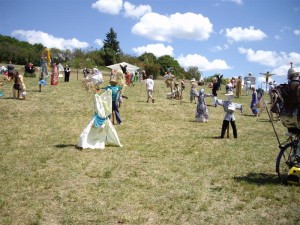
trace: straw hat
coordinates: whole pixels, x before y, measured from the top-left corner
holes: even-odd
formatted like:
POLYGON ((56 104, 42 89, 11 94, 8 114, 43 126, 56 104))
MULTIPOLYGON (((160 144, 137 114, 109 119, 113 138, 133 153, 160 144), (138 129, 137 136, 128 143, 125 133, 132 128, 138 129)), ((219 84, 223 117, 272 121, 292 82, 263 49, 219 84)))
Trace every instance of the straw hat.
POLYGON ((114 79, 112 79, 109 83, 111 84, 109 85, 116 86, 118 82, 114 79))

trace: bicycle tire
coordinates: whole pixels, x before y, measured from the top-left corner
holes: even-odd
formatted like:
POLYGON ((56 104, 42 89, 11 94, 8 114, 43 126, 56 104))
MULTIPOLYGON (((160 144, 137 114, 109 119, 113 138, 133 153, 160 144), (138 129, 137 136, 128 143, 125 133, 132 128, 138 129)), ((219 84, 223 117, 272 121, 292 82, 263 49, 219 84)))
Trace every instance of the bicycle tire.
POLYGON ((282 184, 287 184, 288 173, 290 168, 293 166, 293 162, 292 157, 295 153, 297 146, 296 146, 292 143, 290 143, 281 148, 276 161, 276 170, 279 179, 282 184))

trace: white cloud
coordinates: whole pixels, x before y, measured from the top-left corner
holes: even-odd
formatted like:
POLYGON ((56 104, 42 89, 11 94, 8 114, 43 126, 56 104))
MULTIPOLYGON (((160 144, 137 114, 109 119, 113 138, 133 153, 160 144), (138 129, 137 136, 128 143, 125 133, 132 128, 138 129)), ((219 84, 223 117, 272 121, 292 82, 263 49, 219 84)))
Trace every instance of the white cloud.
POLYGON ((101 39, 97 39, 93 42, 96 44, 100 46, 101 47, 103 47, 104 44, 102 40, 101 39))
POLYGON ((300 36, 300 30, 294 30, 294 34, 298 36, 300 36))
POLYGON ((11 35, 15 37, 19 37, 24 40, 32 44, 40 43, 46 47, 51 48, 57 48, 63 50, 69 49, 72 50, 76 48, 85 48, 89 46, 90 45, 86 42, 81 42, 77 39, 76 38, 68 39, 67 40, 62 38, 55 37, 52 35, 41 31, 29 30, 28 31, 22 30, 14 30, 11 35))
POLYGON ((219 46, 214 46, 214 47, 210 49, 210 51, 215 52, 223 51, 224 50, 229 49, 229 45, 227 44, 222 45, 224 46, 221 46, 217 45, 219 46))
POLYGON ((240 46, 239 51, 241 54, 245 54, 248 61, 257 63, 266 66, 274 68, 273 72, 278 75, 282 75, 284 70, 285 70, 284 74, 286 75, 288 69, 287 64, 288 66, 290 62, 293 62, 295 66, 296 64, 300 63, 300 54, 296 52, 292 52, 288 53, 282 52, 278 53, 273 51, 269 51, 259 50, 255 51, 251 49, 246 49, 241 47, 240 46))
POLYGON ((202 14, 186 13, 185 14, 177 13, 173 14, 169 16, 166 16, 155 13, 147 13, 142 17, 138 23, 134 25, 132 29, 132 33, 138 35, 146 37, 153 40, 160 41, 166 41, 171 42, 173 38, 178 38, 194 40, 207 40, 213 31, 213 26, 210 22, 208 18, 201 15, 202 14))
POLYGON ((281 40, 281 36, 280 35, 276 35, 273 37, 277 40, 281 40))
POLYGON ((173 50, 174 50, 172 46, 166 46, 163 44, 148 44, 150 45, 138 47, 131 49, 139 56, 145 53, 152 53, 157 57, 163 56, 164 55, 168 55, 173 56, 173 50))
POLYGON ((114 15, 115 15, 119 14, 122 9, 123 3, 123 1, 121 0, 98 0, 98 1, 92 4, 92 8, 96 9, 100 12, 109 14, 114 15))
POLYGON ((253 28, 255 27, 251 26, 249 28, 245 28, 237 27, 231 28, 233 29, 226 28, 226 34, 225 34, 228 39, 234 41, 258 41, 262 40, 268 36, 265 33, 258 29, 258 30, 253 28))
POLYGON ((129 17, 134 19, 138 19, 139 18, 147 13, 150 13, 152 11, 151 6, 147 5, 142 5, 136 6, 128 2, 126 2, 124 3, 125 17, 129 17))
POLYGON ((212 61, 210 61, 206 58, 203 56, 196 54, 188 54, 190 55, 182 56, 182 55, 177 58, 177 60, 182 67, 187 68, 191 66, 197 66, 199 70, 199 71, 203 71, 222 70, 231 69, 231 67, 227 65, 226 61, 220 59, 216 59, 212 61))
POLYGON ((228 1, 229 2, 233 2, 239 5, 242 5, 243 4, 243 0, 222 0, 223 2, 228 1))

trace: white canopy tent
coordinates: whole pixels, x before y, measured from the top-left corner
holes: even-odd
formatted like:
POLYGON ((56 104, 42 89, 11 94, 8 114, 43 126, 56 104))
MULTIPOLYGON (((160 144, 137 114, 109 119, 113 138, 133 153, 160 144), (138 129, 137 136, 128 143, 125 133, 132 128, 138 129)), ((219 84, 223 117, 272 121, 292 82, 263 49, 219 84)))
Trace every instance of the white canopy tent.
POLYGON ((59 72, 59 77, 64 77, 64 68, 61 63, 58 64, 59 72))
POLYGON ((117 71, 121 69, 120 65, 122 65, 124 67, 126 65, 127 65, 127 69, 129 73, 133 73, 133 74, 140 68, 136 66, 128 63, 126 62, 121 62, 123 63, 118 63, 111 65, 107 66, 107 67, 116 71, 117 71))

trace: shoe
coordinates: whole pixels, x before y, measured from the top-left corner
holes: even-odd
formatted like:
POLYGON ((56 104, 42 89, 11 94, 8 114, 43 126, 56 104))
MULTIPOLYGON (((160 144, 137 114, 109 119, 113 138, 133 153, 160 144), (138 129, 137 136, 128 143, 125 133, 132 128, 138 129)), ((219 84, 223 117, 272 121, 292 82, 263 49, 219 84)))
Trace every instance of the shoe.
POLYGON ((219 136, 215 137, 212 138, 216 139, 223 139, 223 137, 219 136))
POLYGON ((152 99, 152 103, 154 103, 154 99, 152 99))

